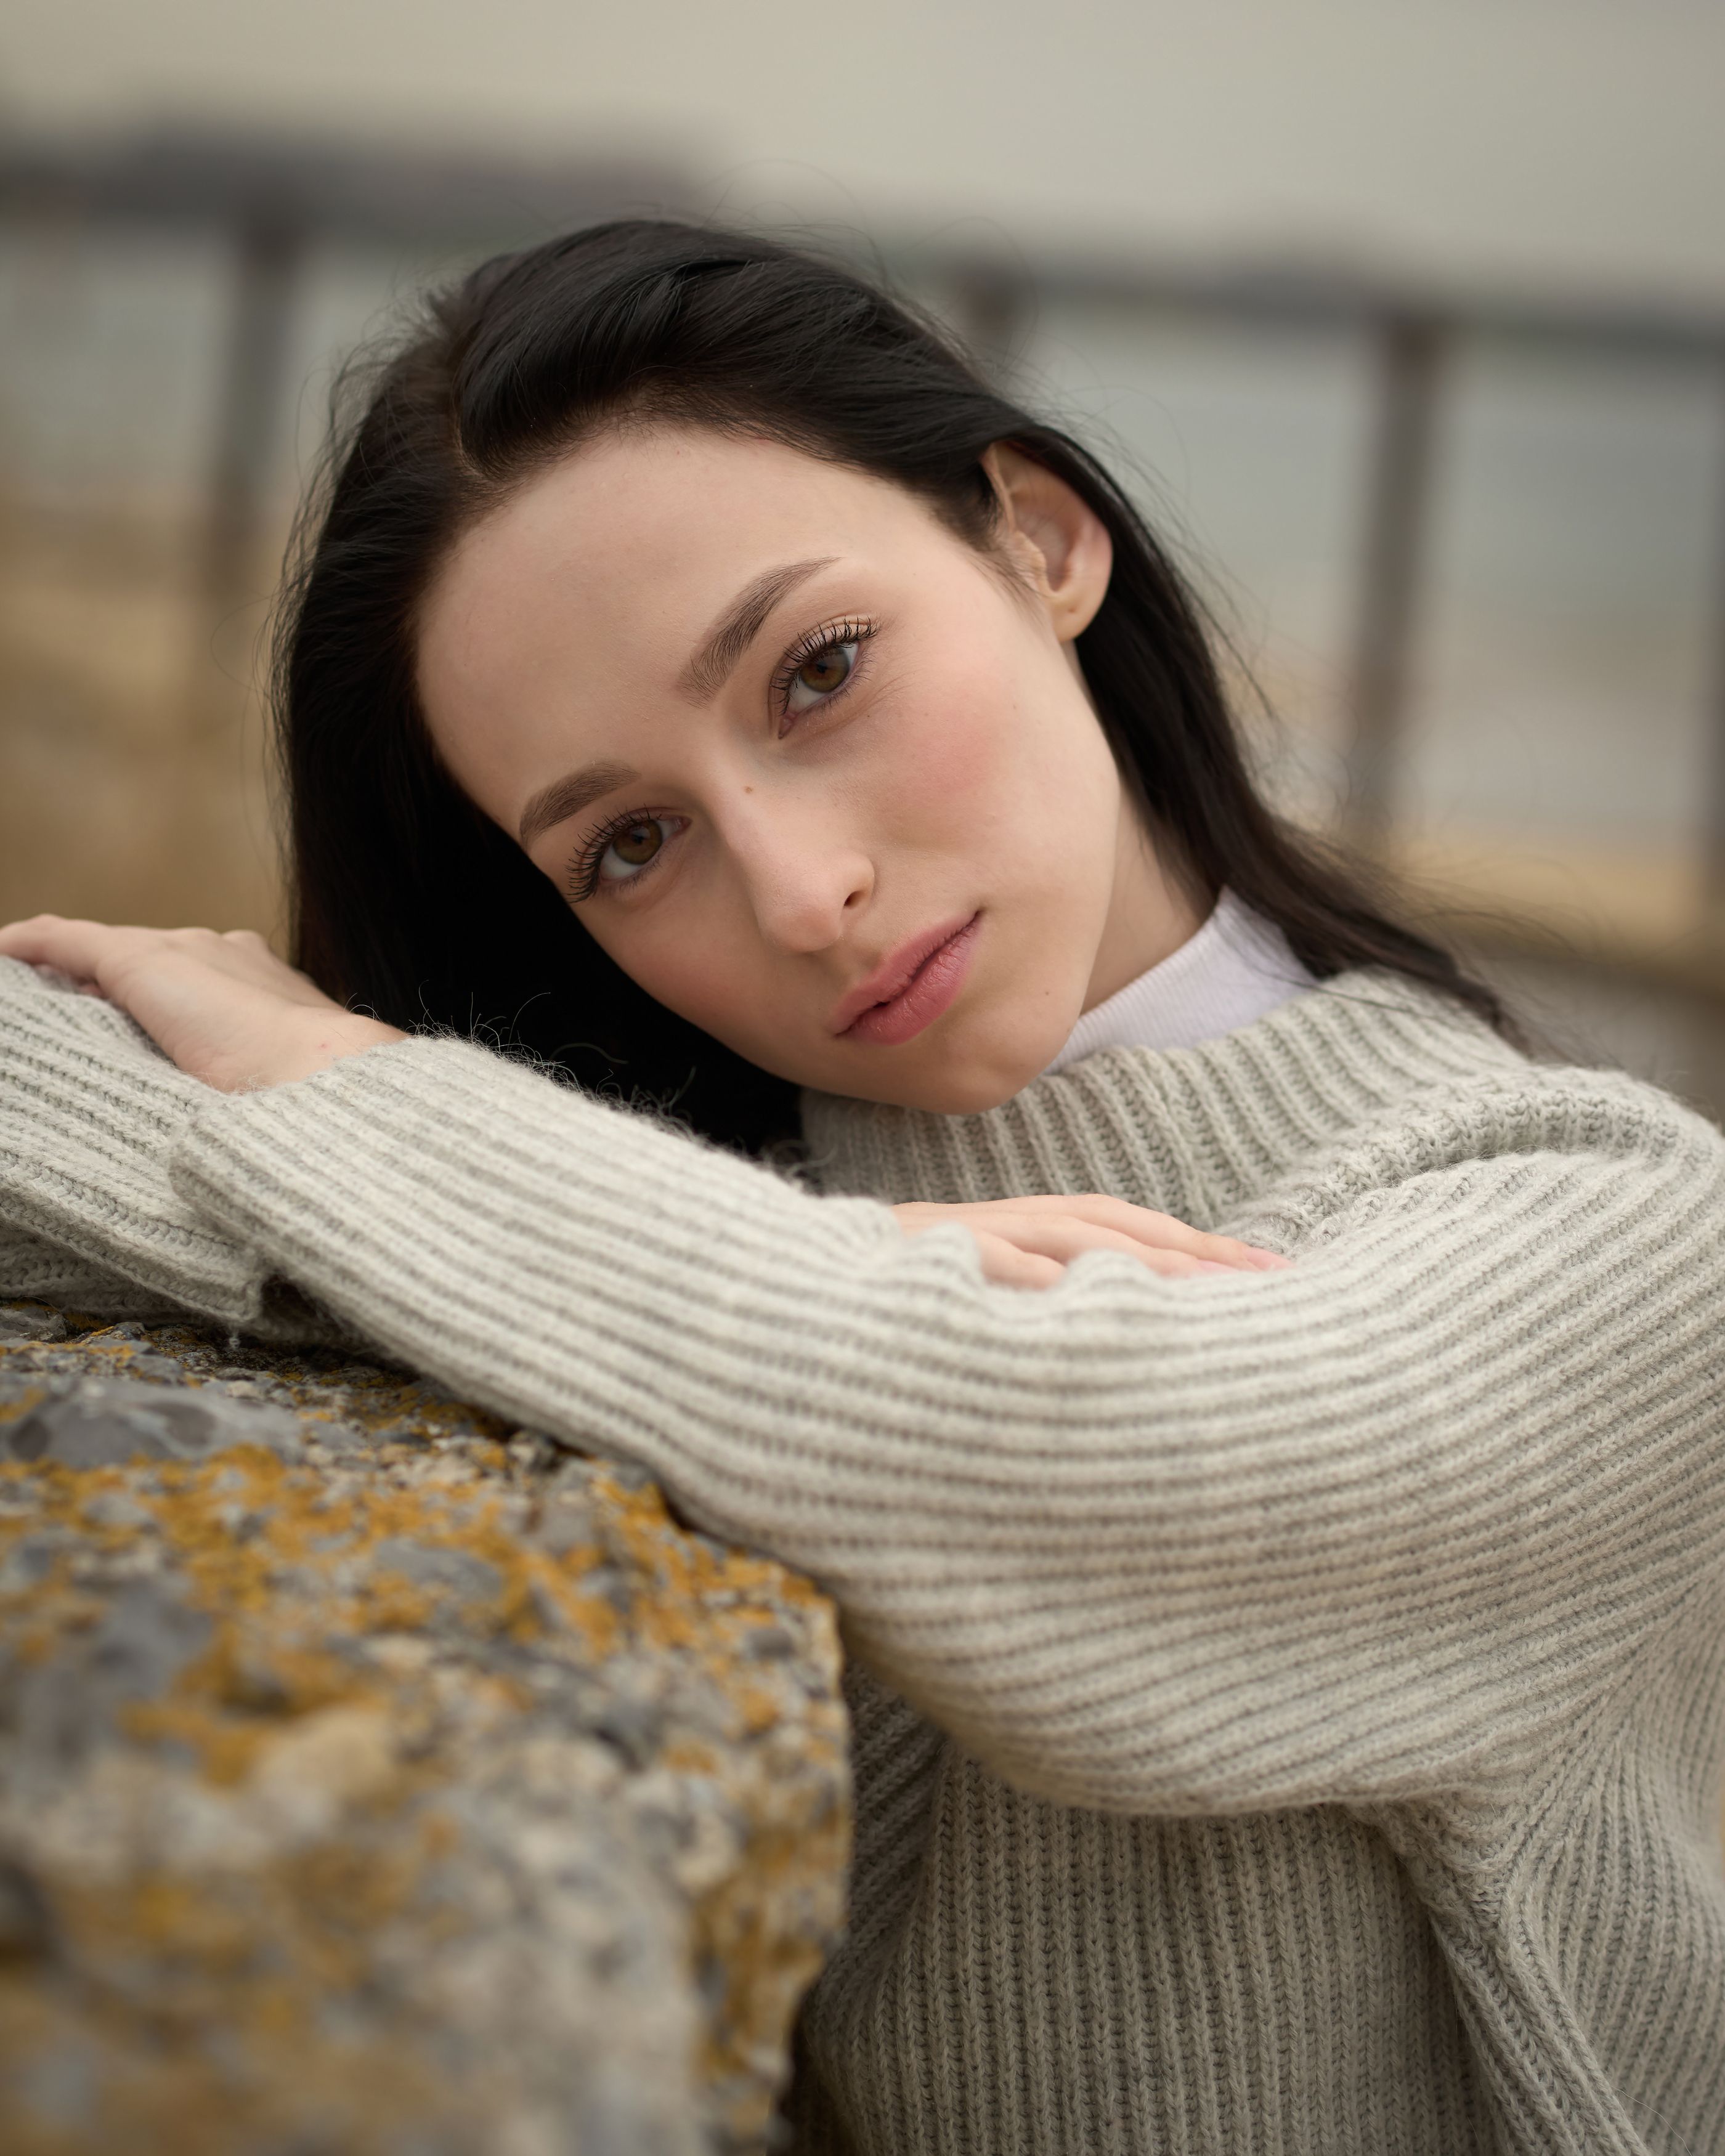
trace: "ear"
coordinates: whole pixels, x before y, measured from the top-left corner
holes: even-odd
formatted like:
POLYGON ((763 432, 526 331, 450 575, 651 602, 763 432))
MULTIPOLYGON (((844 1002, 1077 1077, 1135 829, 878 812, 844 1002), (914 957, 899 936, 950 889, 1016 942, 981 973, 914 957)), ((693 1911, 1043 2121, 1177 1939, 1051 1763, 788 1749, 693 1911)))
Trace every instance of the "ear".
POLYGON ((1106 595, 1112 567, 1111 538, 1099 517, 1068 484, 1009 444, 999 441, 985 451, 983 462, 1000 506, 1006 547, 1009 555, 1045 606, 1058 640, 1070 644, 1090 625, 1106 595))

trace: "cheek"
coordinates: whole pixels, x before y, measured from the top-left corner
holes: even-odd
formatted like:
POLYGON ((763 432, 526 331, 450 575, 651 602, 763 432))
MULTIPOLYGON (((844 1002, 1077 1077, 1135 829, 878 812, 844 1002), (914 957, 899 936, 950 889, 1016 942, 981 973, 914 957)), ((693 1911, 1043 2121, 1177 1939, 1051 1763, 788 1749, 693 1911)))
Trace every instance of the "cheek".
POLYGON ((613 940, 607 947, 619 966, 654 999, 708 1032, 721 1033, 723 1017, 748 1005, 757 993, 754 959, 757 944, 721 907, 709 904, 665 910, 664 921, 643 922, 637 931, 613 940))
POLYGON ((1070 878, 1075 845, 1087 854, 1097 830, 1111 833, 1117 776, 1092 712, 1064 667, 1043 664, 1040 651, 1015 673, 1006 667, 968 669, 963 677, 950 679, 895 726, 875 765, 874 794, 881 830, 919 850, 940 850, 969 863, 999 899, 1003 873, 1025 891, 1070 878))
POLYGON ((655 917, 624 925, 623 933, 605 942, 610 957, 655 1001, 751 1060, 762 1060, 768 1044, 782 1036, 788 1013, 783 961, 774 961, 739 894, 705 886, 678 904, 655 910, 655 917))
POLYGON ((1021 717, 1009 683, 971 680, 956 682, 922 698, 883 732, 872 755, 870 789, 877 829, 886 839, 968 852, 998 839, 1021 819, 1024 767, 1021 717))

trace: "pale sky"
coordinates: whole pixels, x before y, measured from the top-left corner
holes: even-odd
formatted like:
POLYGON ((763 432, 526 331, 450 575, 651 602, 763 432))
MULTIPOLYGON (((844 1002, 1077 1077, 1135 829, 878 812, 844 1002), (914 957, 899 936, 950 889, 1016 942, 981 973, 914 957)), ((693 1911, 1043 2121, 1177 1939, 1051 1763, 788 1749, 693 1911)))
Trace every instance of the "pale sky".
POLYGON ((1725 0, 872 0, 850 9, 808 0, 13 0, 0 20, 0 120, 33 127, 128 125, 172 117, 571 152, 618 146, 680 162, 711 201, 923 234, 974 220, 1028 246, 1076 240, 1148 249, 1337 254, 1417 275, 1725 299, 1725 0))

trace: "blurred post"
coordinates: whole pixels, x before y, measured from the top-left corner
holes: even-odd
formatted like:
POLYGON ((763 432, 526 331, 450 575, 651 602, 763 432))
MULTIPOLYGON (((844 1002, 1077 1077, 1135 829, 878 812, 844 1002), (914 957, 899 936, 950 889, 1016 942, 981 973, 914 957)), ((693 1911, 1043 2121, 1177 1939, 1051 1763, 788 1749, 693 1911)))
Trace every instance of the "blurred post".
POLYGON ((961 272, 955 280, 952 298, 953 320, 966 346, 991 383, 1009 389, 1016 369, 1029 312, 1028 296, 1024 280, 993 264, 978 265, 961 272))
POLYGON ((1383 317, 1378 330, 1378 411, 1369 477, 1356 639, 1349 696, 1348 791, 1343 818, 1351 839, 1366 848, 1382 843, 1391 818, 1395 769, 1406 715, 1418 592, 1428 527, 1435 423, 1444 338, 1440 325, 1431 317, 1399 313, 1383 317))
MULTIPOLYGON (((1722 465, 1717 490, 1717 521, 1715 542, 1713 617, 1710 791, 1703 883, 1704 935, 1708 956, 1717 966, 1725 965, 1725 465, 1722 465)), ((1725 397, 1725 349, 1721 349, 1720 389, 1725 397)))
MULTIPOLYGON (((218 636, 224 624, 259 596, 263 541, 270 521, 271 467, 280 418, 286 401, 287 358, 305 239, 303 227, 280 212, 259 208, 234 227, 234 272, 224 378, 211 481, 202 581, 211 634, 218 636)), ((200 665, 199 675, 225 706, 223 671, 200 665)), ((213 721, 228 716, 226 708, 204 715, 213 721)))

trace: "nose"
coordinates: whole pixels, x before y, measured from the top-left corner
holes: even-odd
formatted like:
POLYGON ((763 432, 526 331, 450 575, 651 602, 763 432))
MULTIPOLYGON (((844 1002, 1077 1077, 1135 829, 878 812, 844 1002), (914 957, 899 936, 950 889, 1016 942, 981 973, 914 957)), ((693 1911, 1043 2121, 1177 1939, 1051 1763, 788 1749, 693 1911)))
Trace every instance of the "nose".
POLYGON ((833 812, 834 803, 812 802, 800 788, 780 798, 768 798, 758 790, 742 795, 728 818, 730 849, 738 866, 758 928, 767 942, 790 952, 805 954, 829 948, 844 935, 848 921, 865 905, 874 887, 875 870, 869 853, 833 812))

